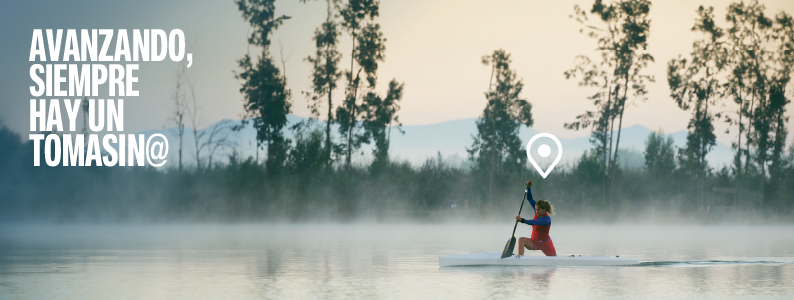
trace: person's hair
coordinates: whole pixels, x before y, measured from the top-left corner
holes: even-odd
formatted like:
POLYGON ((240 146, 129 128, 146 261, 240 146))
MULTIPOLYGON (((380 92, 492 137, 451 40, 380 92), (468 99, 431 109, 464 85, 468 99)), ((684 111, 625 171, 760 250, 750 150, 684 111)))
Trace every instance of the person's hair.
POLYGON ((542 209, 546 210, 547 214, 552 215, 554 214, 553 209, 553 207, 548 200, 538 200, 536 204, 541 208, 544 208, 542 209))

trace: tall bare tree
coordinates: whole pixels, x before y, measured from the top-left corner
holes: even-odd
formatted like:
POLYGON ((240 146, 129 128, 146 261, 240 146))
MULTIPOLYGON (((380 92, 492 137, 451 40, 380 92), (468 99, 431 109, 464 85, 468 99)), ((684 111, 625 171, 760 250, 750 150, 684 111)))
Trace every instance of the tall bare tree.
POLYGON ((176 126, 175 133, 179 137, 178 160, 178 169, 183 171, 182 152, 186 118, 189 111, 186 88, 187 89, 186 85, 189 83, 189 79, 187 75, 187 68, 185 64, 180 64, 174 72, 175 89, 171 95, 172 105, 172 115, 169 120, 171 124, 176 126))

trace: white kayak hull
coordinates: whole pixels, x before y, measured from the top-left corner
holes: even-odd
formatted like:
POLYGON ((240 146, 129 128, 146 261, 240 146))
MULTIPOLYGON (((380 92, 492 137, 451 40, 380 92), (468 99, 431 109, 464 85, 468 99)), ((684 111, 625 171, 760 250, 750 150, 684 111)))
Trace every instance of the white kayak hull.
POLYGON ((603 266, 626 265, 632 265, 639 264, 639 260, 630 258, 625 258, 610 256, 523 256, 517 259, 513 256, 501 259, 501 252, 488 252, 484 253, 453 255, 443 256, 439 257, 439 263, 440 267, 457 266, 503 265, 512 266, 603 266))

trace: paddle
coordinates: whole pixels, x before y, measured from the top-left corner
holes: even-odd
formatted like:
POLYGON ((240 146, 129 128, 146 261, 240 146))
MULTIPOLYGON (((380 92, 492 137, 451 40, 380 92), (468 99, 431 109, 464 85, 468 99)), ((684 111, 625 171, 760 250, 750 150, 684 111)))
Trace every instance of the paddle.
MULTIPOLYGON (((516 220, 514 226, 513 232, 511 237, 505 246, 504 250, 501 256, 502 259, 508 257, 512 256, 515 247, 516 241, 514 234, 517 226, 518 220, 516 220)), ((523 208, 523 205, 526 199, 526 193, 525 193, 522 199, 522 200, 518 215, 520 216, 520 214, 523 208)), ((527 185, 527 188, 529 188, 529 185, 527 185)))

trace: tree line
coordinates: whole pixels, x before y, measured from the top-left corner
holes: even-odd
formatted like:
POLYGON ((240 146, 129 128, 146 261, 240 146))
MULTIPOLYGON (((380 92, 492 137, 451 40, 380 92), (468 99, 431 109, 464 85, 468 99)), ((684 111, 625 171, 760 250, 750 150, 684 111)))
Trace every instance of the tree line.
POLYGON ((3 197, 4 218, 20 218, 26 214, 69 220, 92 215, 121 219, 309 220, 313 218, 350 219, 365 215, 376 218, 391 215, 430 219, 456 211, 483 217, 498 216, 514 208, 522 190, 516 184, 528 178, 537 179, 536 199, 549 199, 564 212, 577 215, 611 211, 661 210, 692 215, 707 213, 718 207, 736 209, 755 208, 790 216, 794 203, 794 144, 786 148, 791 67, 793 63, 794 21, 785 11, 770 18, 759 1, 730 3, 725 16, 728 27, 718 27, 713 7, 698 7, 692 30, 700 35, 689 52, 667 62, 667 80, 671 98, 680 109, 692 112, 685 147, 678 148, 661 132, 653 132, 646 140, 643 169, 631 169, 620 165, 620 142, 626 105, 647 101, 647 85, 657 79, 646 71, 655 60, 647 49, 651 26, 649 0, 595 1, 588 9, 575 5, 571 18, 583 26, 580 32, 592 38, 599 57, 575 56, 574 66, 561 74, 593 93, 586 100, 593 105, 564 126, 571 130, 589 130, 592 148, 570 167, 559 167, 545 180, 527 166, 525 151, 518 135, 520 127, 534 125, 532 104, 522 96, 524 81, 511 66, 511 54, 502 48, 480 58, 491 74, 469 153, 470 170, 452 166, 441 157, 432 157, 419 167, 390 159, 388 151, 392 127, 400 133, 399 106, 406 85, 392 78, 384 95, 377 92, 378 65, 385 61, 386 40, 378 24, 379 0, 326 0, 327 15, 314 34, 316 50, 304 60, 312 65, 312 85, 300 94, 306 97, 314 119, 288 128, 286 118, 294 103, 283 68, 274 60, 270 36, 291 17, 276 14, 274 0, 237 0, 235 4, 250 27, 248 41, 257 55, 244 54, 234 75, 239 81, 245 112, 242 124, 225 124, 206 137, 195 137, 197 166, 183 168, 181 146, 186 122, 192 121, 193 133, 197 136, 195 94, 184 74, 176 76, 174 123, 180 131, 178 167, 163 172, 151 169, 65 168, 33 168, 17 161, 28 161, 30 143, 21 143, 18 136, 0 127, 0 147, 18 159, 6 162, 19 176, 3 171, 5 188, 12 192, 3 197), (212 163, 211 154, 202 162, 202 151, 209 153, 227 145, 222 132, 239 129, 249 121, 257 131, 256 143, 265 153, 264 160, 232 154, 227 164, 212 163), (711 168, 706 157, 715 145, 714 122, 727 122, 736 136, 733 163, 720 169, 711 168), (364 144, 373 144, 372 160, 359 165, 352 160, 364 144), (351 39, 351 49, 339 49, 339 38, 351 39), (285 137, 284 130, 293 130, 294 142, 285 137), (340 66, 344 54, 350 59, 350 66, 340 66), (93 187, 96 181, 105 182, 103 188, 93 187), (727 205, 734 198, 739 204, 727 205))

